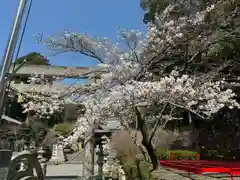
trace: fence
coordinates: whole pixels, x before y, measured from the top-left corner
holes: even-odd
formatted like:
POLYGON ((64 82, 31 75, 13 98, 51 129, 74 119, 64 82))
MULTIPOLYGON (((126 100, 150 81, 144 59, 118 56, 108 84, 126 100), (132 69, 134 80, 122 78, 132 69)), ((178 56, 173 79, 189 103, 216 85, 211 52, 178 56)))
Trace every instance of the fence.
POLYGON ((11 141, 7 140, 0 140, 0 149, 5 149, 12 150, 14 152, 20 152, 24 150, 24 141, 22 140, 11 141))

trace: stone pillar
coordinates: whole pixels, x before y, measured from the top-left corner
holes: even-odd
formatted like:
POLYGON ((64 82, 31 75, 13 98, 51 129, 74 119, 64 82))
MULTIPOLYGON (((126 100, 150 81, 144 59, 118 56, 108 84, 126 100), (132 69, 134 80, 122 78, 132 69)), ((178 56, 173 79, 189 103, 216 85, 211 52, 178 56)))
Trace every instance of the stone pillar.
POLYGON ((53 145, 52 156, 50 160, 51 162, 58 163, 65 162, 65 158, 63 149, 63 145, 61 144, 55 144, 53 145))
POLYGON ((52 147, 52 153, 50 161, 54 161, 57 157, 57 144, 53 144, 52 147))
POLYGON ((84 145, 84 155, 83 172, 83 179, 85 180, 89 180, 93 178, 94 172, 94 153, 95 155, 94 148, 94 134, 93 132, 89 132, 85 134, 84 145))
POLYGON ((46 175, 46 169, 47 167, 46 162, 46 158, 44 158, 44 156, 45 150, 44 152, 43 147, 41 147, 38 152, 38 157, 37 157, 40 163, 44 176, 46 175))
POLYGON ((101 177, 103 176, 103 166, 104 162, 102 161, 104 161, 103 156, 103 147, 101 142, 100 142, 97 148, 97 154, 98 158, 97 162, 98 166, 98 176, 101 177))

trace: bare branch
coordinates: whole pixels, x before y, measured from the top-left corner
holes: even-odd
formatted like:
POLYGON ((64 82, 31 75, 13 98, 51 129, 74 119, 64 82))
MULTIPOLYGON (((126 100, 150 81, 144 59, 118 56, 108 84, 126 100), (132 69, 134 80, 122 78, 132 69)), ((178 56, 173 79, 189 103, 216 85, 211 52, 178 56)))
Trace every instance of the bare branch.
POLYGON ((154 136, 156 131, 159 124, 162 119, 163 113, 165 110, 167 106, 167 104, 166 102, 163 106, 163 107, 160 113, 160 116, 155 124, 154 128, 153 129, 151 134, 150 135, 149 139, 149 143, 151 143, 152 139, 154 136))

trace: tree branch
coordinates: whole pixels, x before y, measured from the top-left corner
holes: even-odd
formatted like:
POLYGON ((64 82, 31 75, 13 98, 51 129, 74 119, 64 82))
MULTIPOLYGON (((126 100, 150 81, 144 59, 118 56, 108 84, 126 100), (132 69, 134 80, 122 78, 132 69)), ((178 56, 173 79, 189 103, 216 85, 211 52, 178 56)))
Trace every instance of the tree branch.
POLYGON ((162 119, 163 113, 165 110, 167 106, 167 104, 166 102, 163 106, 163 107, 160 113, 160 116, 155 124, 155 125, 149 138, 149 142, 147 143, 151 143, 152 139, 154 136, 157 129, 159 123, 162 119))
POLYGON ((50 47, 54 50, 54 49, 57 50, 53 47, 55 46, 62 47, 62 51, 58 53, 65 53, 70 51, 77 52, 81 53, 82 54, 95 59, 102 63, 104 63, 104 61, 95 53, 91 50, 86 48, 86 46, 85 48, 81 42, 81 49, 75 48, 73 44, 70 46, 66 44, 56 42, 56 41, 50 39, 48 40, 43 41, 42 37, 41 35, 41 39, 37 40, 41 43, 45 44, 50 47), (84 52, 85 51, 87 52, 84 52))

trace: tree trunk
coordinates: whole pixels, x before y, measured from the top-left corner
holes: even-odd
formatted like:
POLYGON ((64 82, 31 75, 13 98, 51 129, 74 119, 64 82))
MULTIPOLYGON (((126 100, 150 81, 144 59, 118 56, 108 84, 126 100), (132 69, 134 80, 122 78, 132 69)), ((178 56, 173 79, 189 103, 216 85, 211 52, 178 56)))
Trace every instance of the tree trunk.
POLYGON ((140 130, 142 134, 143 140, 142 139, 142 144, 146 149, 151 160, 153 168, 152 171, 156 169, 157 169, 158 165, 158 159, 157 157, 154 149, 151 142, 148 141, 148 136, 149 138, 147 131, 146 132, 145 128, 141 129, 140 130))
POLYGON ((142 135, 142 144, 146 149, 151 161, 153 167, 152 171, 156 169, 157 169, 158 165, 158 159, 156 155, 155 151, 151 142, 149 142, 149 136, 144 120, 143 120, 139 111, 136 106, 135 111, 137 117, 138 127, 138 128, 140 131, 142 135))

